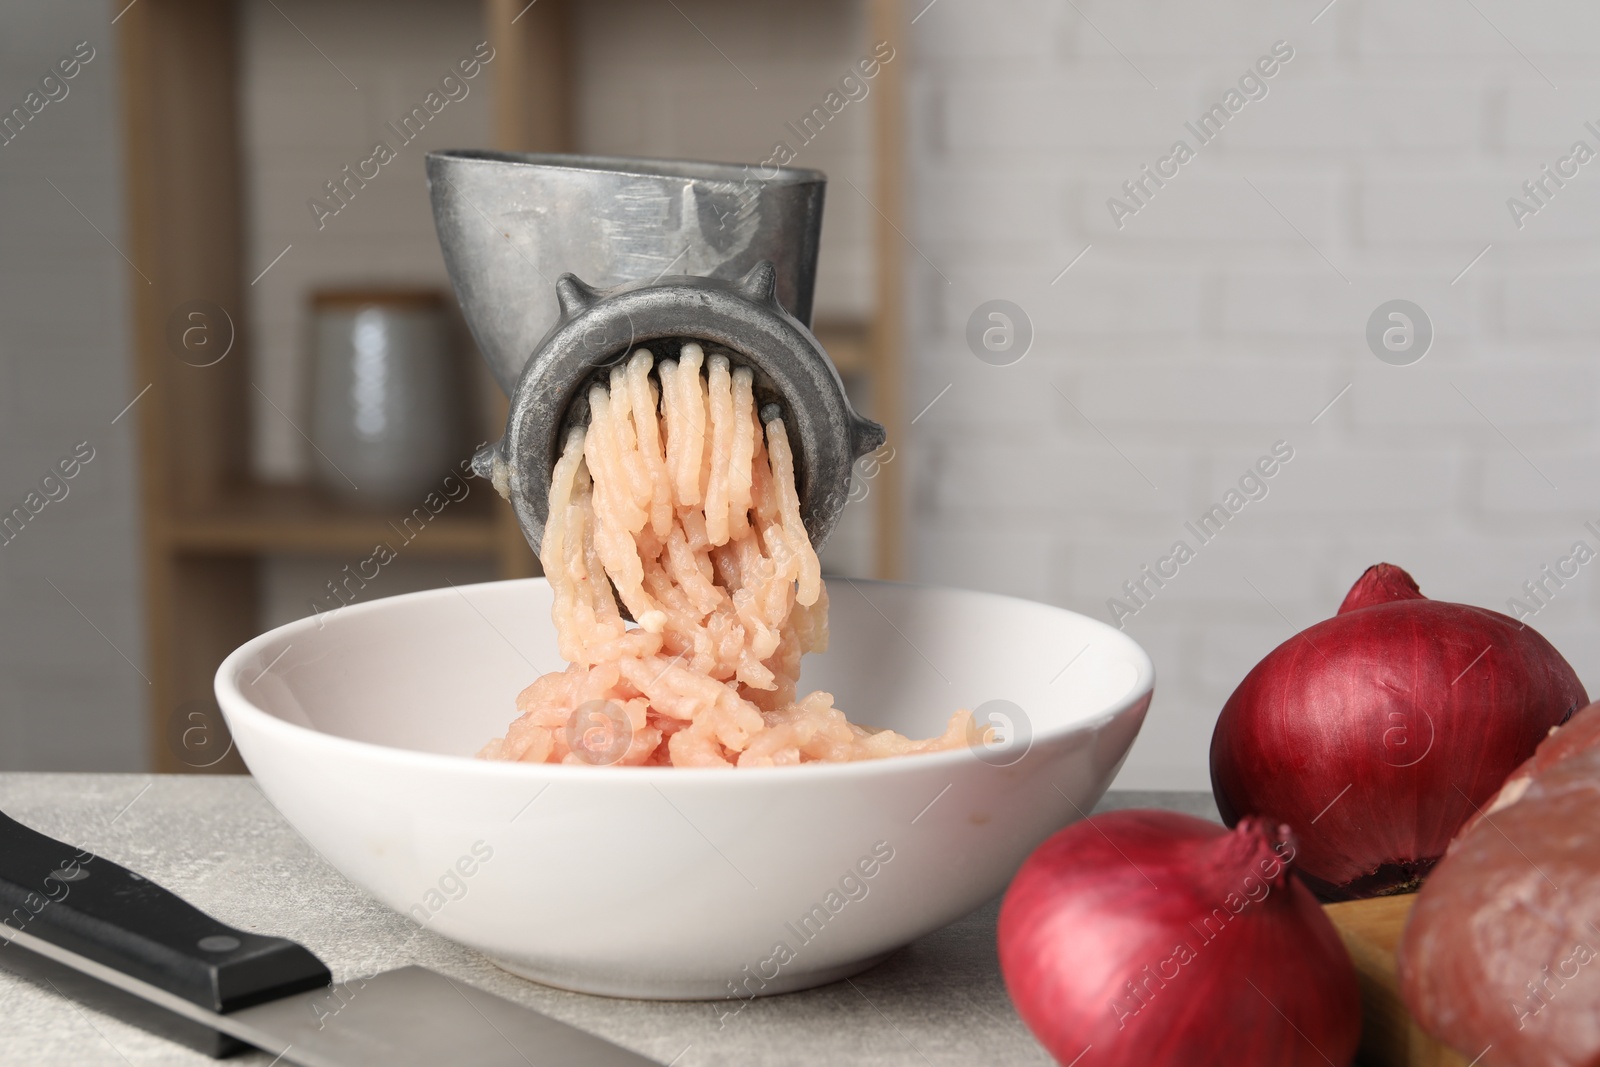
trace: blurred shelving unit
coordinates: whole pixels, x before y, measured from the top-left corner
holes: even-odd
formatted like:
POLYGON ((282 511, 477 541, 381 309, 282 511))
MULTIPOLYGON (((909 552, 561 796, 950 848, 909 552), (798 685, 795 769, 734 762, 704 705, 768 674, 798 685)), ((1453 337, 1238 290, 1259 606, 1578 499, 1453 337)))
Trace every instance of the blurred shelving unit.
MULTIPOLYGON (((177 710, 211 705, 212 674, 225 654, 260 630, 262 560, 278 552, 349 559, 370 551, 404 516, 349 510, 307 489, 261 483, 253 471, 249 422, 253 387, 249 347, 248 198, 241 157, 240 6, 223 0, 140 0, 119 15, 127 164, 131 273, 137 380, 148 387, 134 409, 141 437, 140 476, 150 678, 150 753, 156 770, 195 771, 170 741, 177 710), (200 299, 228 312, 235 346, 227 359, 201 369, 178 359, 168 338, 173 310, 200 299)), ((845 376, 872 397, 870 414, 888 427, 891 443, 901 440, 903 315, 903 59, 884 66, 872 89, 872 308, 865 316, 819 320, 816 331, 845 376)), ((571 151, 577 145, 574 0, 482 0, 481 21, 496 52, 490 85, 495 146, 517 151, 571 151)), ((438 517, 407 551, 420 557, 488 563, 501 578, 539 573, 506 503, 491 494, 479 493, 438 517)), ((902 574, 902 464, 887 464, 873 477, 873 569, 884 578, 902 574)), ((862 24, 905 54, 905 15, 900 0, 861 0, 862 24)), ((206 770, 243 771, 236 753, 206 770)))

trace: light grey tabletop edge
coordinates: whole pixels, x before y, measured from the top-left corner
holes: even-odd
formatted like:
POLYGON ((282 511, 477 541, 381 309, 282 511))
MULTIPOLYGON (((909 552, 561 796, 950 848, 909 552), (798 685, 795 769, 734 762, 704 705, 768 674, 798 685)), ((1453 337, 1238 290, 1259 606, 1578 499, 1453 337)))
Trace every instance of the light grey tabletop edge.
MULTIPOLYGON (((0 773, 0 810, 38 830, 89 848, 164 885, 227 923, 298 940, 327 962, 338 980, 415 963, 526 1005, 674 1067, 813 1064, 1048 1066, 1052 1060, 1024 1029, 1005 993, 993 948, 998 899, 913 944, 853 980, 798 993, 744 1002, 735 1013, 723 1002, 648 1002, 586 996, 533 984, 506 973, 473 951, 416 928, 345 880, 285 823, 248 777, 0 773)), ((52 992, 0 970, 0 1066, 70 1064, 88 1067, 189 1067, 214 1061, 65 1000, 52 992)), ((1095 811, 1158 806, 1217 819, 1208 793, 1111 791, 1095 811)), ((270 1057, 249 1052, 228 1063, 267 1067, 270 1057)))

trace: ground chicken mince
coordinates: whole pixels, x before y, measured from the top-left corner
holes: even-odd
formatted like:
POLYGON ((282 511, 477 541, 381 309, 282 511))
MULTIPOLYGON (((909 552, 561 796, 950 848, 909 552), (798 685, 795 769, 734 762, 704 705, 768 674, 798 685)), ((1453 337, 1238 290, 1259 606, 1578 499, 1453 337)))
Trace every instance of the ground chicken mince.
POLYGON ((479 755, 507 761, 701 767, 748 767, 868 759, 956 748, 969 743, 970 713, 958 710, 941 736, 922 741, 850 724, 825 691, 796 698, 801 656, 827 648, 827 595, 816 553, 801 521, 793 457, 781 417, 759 423, 751 372, 688 342, 673 361, 639 350, 588 393, 589 424, 570 431, 553 474, 541 556, 554 596, 553 617, 566 670, 538 677, 516 700, 520 717, 479 755), (638 625, 630 627, 618 606, 617 597, 638 625))

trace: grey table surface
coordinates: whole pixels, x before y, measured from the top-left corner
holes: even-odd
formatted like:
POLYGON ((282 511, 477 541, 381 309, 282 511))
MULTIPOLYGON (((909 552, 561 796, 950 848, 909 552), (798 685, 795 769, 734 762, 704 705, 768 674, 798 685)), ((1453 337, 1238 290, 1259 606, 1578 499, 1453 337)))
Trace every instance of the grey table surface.
MULTIPOLYGON (((894 1067, 1050 1065, 1050 1058, 1021 1024, 1006 995, 993 946, 998 900, 912 944, 850 981, 750 1002, 732 1018, 723 1002, 650 1002, 586 996, 537 985, 503 971, 474 951, 416 928, 343 878, 284 821, 248 777, 0 773, 0 811, 45 833, 91 850, 158 882, 230 925, 299 940, 327 963, 337 980, 417 963, 538 1010, 674 1067, 872 1064, 894 1067)), ((214 1061, 64 999, 48 989, 0 970, 0 1065, 100 1067, 204 1065, 214 1061)), ((1151 805, 1217 818, 1210 794, 1111 792, 1096 811, 1151 805)), ((270 1057, 251 1051, 227 1062, 266 1067, 270 1057)))

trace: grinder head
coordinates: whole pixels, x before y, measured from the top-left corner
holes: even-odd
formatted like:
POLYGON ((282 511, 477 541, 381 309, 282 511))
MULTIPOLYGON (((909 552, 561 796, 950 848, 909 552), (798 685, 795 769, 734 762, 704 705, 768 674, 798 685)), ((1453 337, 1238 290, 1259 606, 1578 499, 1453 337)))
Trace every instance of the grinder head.
POLYGON ((505 438, 479 452, 473 464, 509 496, 526 539, 538 551, 547 514, 549 482, 568 426, 587 422, 587 388, 642 346, 667 359, 689 340, 752 370, 763 423, 775 404, 794 448, 802 517, 814 546, 822 547, 847 502, 853 461, 884 443, 884 429, 854 413, 832 364, 809 329, 826 178, 820 172, 787 168, 764 169, 698 162, 466 151, 430 152, 427 164, 435 223, 453 287, 482 354, 511 401, 505 438))
POLYGON ((608 382, 611 369, 641 348, 651 349, 657 359, 676 358, 683 343, 691 341, 753 371, 755 403, 763 423, 780 414, 795 452, 801 515, 812 543, 820 547, 829 537, 847 501, 854 459, 883 445, 886 431, 853 411, 834 366, 809 330, 780 306, 775 293, 775 267, 763 261, 735 282, 680 275, 598 291, 567 273, 556 284, 561 316, 525 368, 511 398, 506 436, 475 456, 474 467, 507 491, 524 534, 536 550, 542 541, 552 472, 570 426, 588 423, 587 396, 591 384, 608 382))

